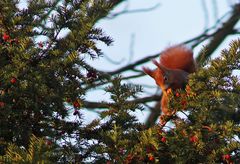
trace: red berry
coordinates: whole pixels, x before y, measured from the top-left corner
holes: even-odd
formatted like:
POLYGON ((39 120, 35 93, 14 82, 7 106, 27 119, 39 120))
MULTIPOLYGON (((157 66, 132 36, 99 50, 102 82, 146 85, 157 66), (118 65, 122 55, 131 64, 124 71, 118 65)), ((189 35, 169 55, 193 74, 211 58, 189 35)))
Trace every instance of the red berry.
POLYGON ((13 84, 17 82, 17 79, 14 77, 9 81, 13 84))
POLYGON ((222 156, 224 160, 230 160, 231 158, 232 157, 228 154, 226 154, 222 156))
POLYGON ((196 143, 198 141, 198 137, 197 136, 193 136, 191 137, 190 138, 190 142, 196 143))
POLYGON ((178 92, 177 91, 175 95, 177 96, 175 97, 180 97, 180 93, 178 92))
POLYGON ((80 106, 80 104, 77 100, 73 102, 74 109, 75 108, 79 108, 80 106))
POLYGON ((2 37, 2 38, 4 41, 8 41, 10 38, 10 36, 5 33, 4 33, 2 37))
POLYGON ((0 108, 4 107, 5 105, 5 103, 4 102, 0 102, 0 108))
POLYGON ((148 157, 149 161, 154 161, 154 159, 155 159, 153 155, 149 155, 148 157))
POLYGON ((161 140, 161 141, 165 143, 166 141, 166 137, 162 137, 161 140))

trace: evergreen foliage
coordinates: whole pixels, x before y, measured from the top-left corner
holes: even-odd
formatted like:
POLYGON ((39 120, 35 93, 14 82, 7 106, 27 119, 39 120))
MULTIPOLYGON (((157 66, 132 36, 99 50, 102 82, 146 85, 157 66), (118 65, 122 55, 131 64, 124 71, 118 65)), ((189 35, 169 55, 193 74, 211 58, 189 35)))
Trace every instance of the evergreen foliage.
POLYGON ((54 155, 53 151, 50 149, 52 149, 47 140, 37 138, 36 136, 32 135, 30 139, 30 142, 29 147, 27 150, 23 147, 19 147, 13 144, 9 144, 7 149, 6 151, 6 155, 0 158, 1 162, 12 164, 11 163, 35 163, 44 163, 48 164, 49 163, 53 163, 54 161, 53 159, 54 155))
POLYGON ((70 1, 48 0, 30 0, 26 8, 20 9, 17 6, 19 2, 14 0, 6 1, 0 1, 1 8, 0 33, 1 38, 0 43, 0 76, 0 89, 1 93, 0 100, 1 104, 0 117, 0 138, 5 142, 10 142, 27 147, 29 143, 29 139, 32 133, 38 137, 43 137, 47 136, 55 141, 62 138, 65 135, 58 135, 65 131, 67 135, 73 134, 76 129, 78 123, 74 122, 67 122, 65 118, 69 115, 66 104, 73 105, 76 110, 79 110, 82 98, 85 93, 83 87, 91 84, 90 77, 86 76, 86 72, 96 72, 94 68, 90 67, 84 60, 84 56, 88 55, 92 58, 101 55, 101 51, 96 46, 96 41, 102 41, 108 45, 112 43, 111 39, 103 34, 102 30, 94 27, 95 22, 99 19, 99 13, 107 13, 111 8, 111 4, 104 1, 98 1, 93 4, 91 0, 86 1, 78 0, 70 1), (65 33, 67 33, 66 37, 61 37, 60 33, 65 33))
POLYGON ((102 52, 96 45, 99 40, 110 46, 112 41, 110 37, 104 35, 103 31, 95 26, 96 22, 113 8, 114 1, 106 0, 93 1, 89 0, 53 0, 49 1, 41 0, 30 0, 26 9, 17 8, 18 1, 12 0, 2 0, 0 4, 0 33, 1 37, 0 44, 0 144, 0 162, 9 163, 139 163, 240 163, 240 131, 239 122, 240 118, 239 101, 240 87, 239 76, 234 75, 233 72, 240 69, 240 40, 233 41, 227 49, 223 50, 220 57, 212 61, 206 66, 200 69, 189 77, 189 83, 184 90, 179 90, 175 92, 169 92, 170 101, 169 108, 175 111, 173 115, 165 117, 166 125, 156 125, 150 128, 138 122, 132 112, 143 109, 141 105, 133 100, 142 90, 141 86, 130 85, 122 82, 121 76, 111 77, 93 68, 86 63, 86 57, 97 58, 102 52), (82 123, 83 119, 81 112, 84 108, 84 99, 86 88, 91 88, 96 78, 102 81, 107 81, 112 83, 104 89, 110 96, 111 100, 101 103, 106 104, 106 110, 100 111, 100 118, 86 125, 82 123), (66 31, 66 36, 59 35, 66 31), (39 37, 45 38, 39 42, 39 37), (70 116, 77 118, 69 120, 70 116), (71 107, 75 110, 67 110, 71 107))

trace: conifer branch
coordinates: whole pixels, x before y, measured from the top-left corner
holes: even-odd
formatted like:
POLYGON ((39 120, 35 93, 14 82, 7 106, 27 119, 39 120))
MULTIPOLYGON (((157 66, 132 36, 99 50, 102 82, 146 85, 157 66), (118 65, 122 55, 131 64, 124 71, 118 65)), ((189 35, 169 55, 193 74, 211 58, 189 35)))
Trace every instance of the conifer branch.
MULTIPOLYGON (((109 108, 110 105, 114 105, 114 103, 111 103, 97 102, 83 101, 83 107, 87 108, 88 109, 94 109, 109 108)), ((140 104, 148 102, 156 101, 160 100, 161 97, 157 95, 153 95, 153 96, 144 97, 142 98, 138 98, 134 100, 130 100, 125 103, 138 103, 136 104, 140 103, 140 104)))

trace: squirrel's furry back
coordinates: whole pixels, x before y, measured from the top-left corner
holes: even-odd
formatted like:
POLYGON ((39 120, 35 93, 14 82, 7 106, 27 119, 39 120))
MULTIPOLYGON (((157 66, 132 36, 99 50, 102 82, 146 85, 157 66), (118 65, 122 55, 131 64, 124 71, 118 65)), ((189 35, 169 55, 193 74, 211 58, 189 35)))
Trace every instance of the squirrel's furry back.
POLYGON ((193 57, 193 52, 189 49, 182 45, 175 45, 177 46, 172 46, 166 49, 161 53, 160 58, 160 63, 166 67, 172 69, 178 69, 183 70, 189 73, 192 73, 196 71, 196 64, 193 57))

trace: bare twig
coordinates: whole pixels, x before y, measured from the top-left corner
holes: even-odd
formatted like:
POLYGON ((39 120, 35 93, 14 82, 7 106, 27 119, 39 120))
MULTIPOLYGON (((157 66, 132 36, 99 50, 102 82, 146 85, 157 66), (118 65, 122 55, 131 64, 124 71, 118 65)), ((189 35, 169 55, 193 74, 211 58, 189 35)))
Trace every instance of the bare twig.
POLYGON ((122 58, 118 61, 114 60, 109 57, 107 56, 109 55, 104 54, 104 58, 109 62, 115 65, 118 65, 122 63, 127 59, 123 58, 122 58))
POLYGON ((111 19, 118 17, 116 16, 119 16, 125 14, 130 14, 135 13, 146 12, 151 11, 157 9, 160 5, 161 4, 157 4, 153 6, 154 7, 139 9, 131 10, 125 9, 122 11, 117 13, 111 14, 106 18, 111 19))
POLYGON ((131 64, 125 66, 114 71, 110 72, 108 72, 108 74, 113 75, 121 73, 125 71, 133 69, 137 66, 147 62, 154 58, 158 57, 160 54, 161 53, 156 53, 158 54, 151 55, 137 61, 131 64))
POLYGON ((135 36, 134 32, 131 36, 130 44, 129 49, 129 57, 128 64, 131 63, 132 60, 134 56, 134 50, 135 40, 135 36))
POLYGON ((204 14, 204 18, 205 22, 204 29, 207 29, 209 24, 209 14, 207 13, 209 13, 207 8, 206 1, 205 0, 201 0, 203 12, 204 14))
POLYGON ((217 21, 218 17, 218 10, 217 1, 216 0, 212 0, 213 7, 214 15, 215 20, 217 21))

